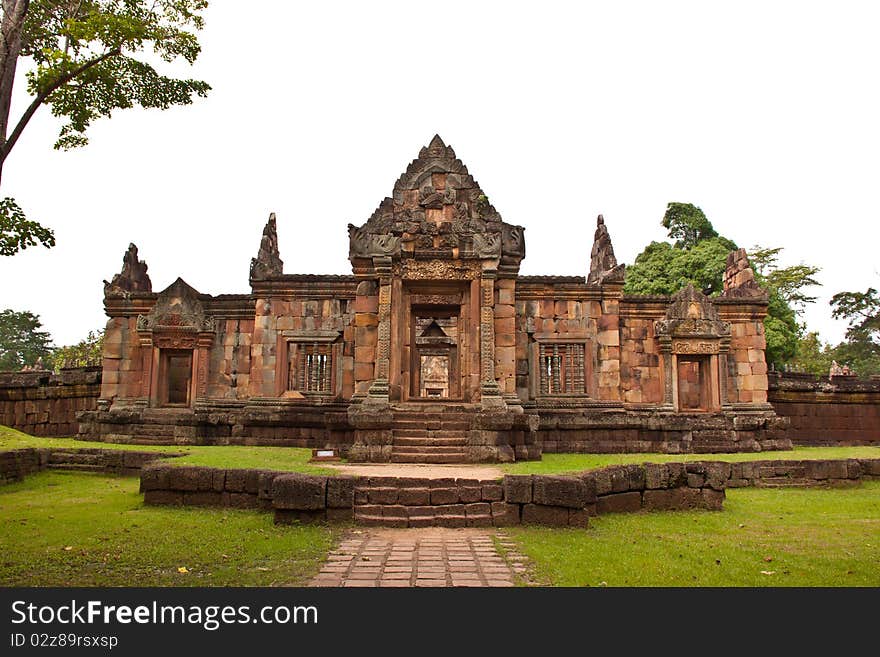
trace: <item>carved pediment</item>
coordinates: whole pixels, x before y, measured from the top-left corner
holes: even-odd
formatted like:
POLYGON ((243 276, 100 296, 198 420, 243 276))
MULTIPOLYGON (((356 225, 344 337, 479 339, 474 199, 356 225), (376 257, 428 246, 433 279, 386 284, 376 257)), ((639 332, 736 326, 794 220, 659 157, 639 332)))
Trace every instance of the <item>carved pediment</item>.
POLYGON ((524 231, 522 227, 505 224, 482 190, 450 147, 439 136, 435 136, 427 147, 422 148, 417 159, 413 160, 395 184, 392 196, 385 199, 363 226, 349 225, 350 258, 393 256, 430 258, 491 259, 507 256, 516 263, 525 256, 524 231))
POLYGON ((201 332, 213 332, 215 328, 214 318, 206 315, 203 305, 199 299, 199 293, 179 277, 175 282, 159 294, 155 305, 148 314, 138 316, 137 327, 139 331, 182 333, 201 332))
POLYGON ((655 323, 655 335, 662 336, 681 337, 696 336, 714 338, 726 337, 730 335, 730 324, 720 320, 718 313, 709 298, 694 288, 693 284, 689 284, 672 297, 665 319, 655 323))

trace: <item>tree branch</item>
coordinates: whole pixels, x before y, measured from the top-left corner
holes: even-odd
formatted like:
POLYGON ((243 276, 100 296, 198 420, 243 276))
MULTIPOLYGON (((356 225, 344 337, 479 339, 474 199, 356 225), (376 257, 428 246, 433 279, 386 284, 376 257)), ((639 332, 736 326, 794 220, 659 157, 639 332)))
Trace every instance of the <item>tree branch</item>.
POLYGON ((44 89, 40 91, 25 111, 6 141, 0 148, 0 165, 4 161, 12 149, 26 126, 40 105, 56 90, 71 80, 111 57, 121 54, 121 47, 117 47, 86 63, 62 76, 44 89))

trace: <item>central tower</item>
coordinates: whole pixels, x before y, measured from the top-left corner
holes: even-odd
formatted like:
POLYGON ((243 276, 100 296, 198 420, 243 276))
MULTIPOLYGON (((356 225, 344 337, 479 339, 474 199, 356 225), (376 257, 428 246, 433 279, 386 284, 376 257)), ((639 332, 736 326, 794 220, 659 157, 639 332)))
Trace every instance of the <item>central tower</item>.
POLYGON ((392 191, 363 226, 349 225, 349 256, 355 276, 378 289, 378 325, 374 376, 366 390, 368 403, 377 404, 423 400, 479 404, 483 409, 504 411, 508 405, 520 406, 515 393, 515 281, 525 252, 523 227, 506 224, 450 146, 436 135, 397 181, 392 191))

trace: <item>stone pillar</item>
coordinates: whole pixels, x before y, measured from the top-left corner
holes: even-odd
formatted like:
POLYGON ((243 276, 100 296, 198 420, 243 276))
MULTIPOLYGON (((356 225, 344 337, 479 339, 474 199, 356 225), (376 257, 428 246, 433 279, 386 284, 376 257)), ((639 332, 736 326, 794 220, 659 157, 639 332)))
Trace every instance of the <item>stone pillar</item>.
POLYGON ((344 372, 344 377, 351 379, 353 387, 353 399, 362 400, 366 395, 375 378, 375 368, 378 339, 378 285, 373 281, 364 280, 357 285, 356 297, 352 306, 353 316, 353 340, 354 345, 351 360, 352 373, 344 372))
POLYGON ((480 284, 480 328, 481 400, 483 409, 505 409, 505 403, 501 395, 501 391, 495 377, 495 366, 494 291, 496 274, 496 270, 483 270, 480 284))
POLYGON ((606 296, 602 301, 601 306, 602 313, 597 336, 599 369, 597 379, 597 396, 600 401, 621 401, 620 378, 620 365, 621 351, 619 315, 619 303, 620 293, 606 296))
POLYGON ((515 293, 515 278, 499 278, 496 283, 496 298, 494 308, 494 377, 498 384, 502 396, 509 407, 518 407, 521 411, 521 402, 516 392, 516 326, 515 293))
POLYGON ((389 376, 390 354, 392 287, 392 261, 390 257, 374 257, 373 262, 376 273, 379 279, 378 300, 378 340, 376 352, 375 378, 369 389, 366 402, 386 406, 389 402, 389 376))
POLYGON ((673 396, 675 384, 677 377, 673 370, 676 365, 675 361, 671 348, 671 340, 665 336, 660 338, 659 343, 659 348, 662 361, 663 375, 663 406, 670 410, 674 408, 673 396))

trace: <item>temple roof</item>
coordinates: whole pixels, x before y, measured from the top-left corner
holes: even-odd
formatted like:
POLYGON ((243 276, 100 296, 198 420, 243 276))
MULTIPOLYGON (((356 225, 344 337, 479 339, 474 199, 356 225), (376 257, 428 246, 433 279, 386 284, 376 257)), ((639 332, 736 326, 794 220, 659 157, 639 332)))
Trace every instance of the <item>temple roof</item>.
POLYGON ((423 257, 477 259, 505 258, 518 264, 525 254, 523 228, 504 223, 500 215, 450 146, 446 145, 439 135, 435 135, 427 146, 423 147, 395 183, 391 197, 386 197, 363 226, 349 225, 350 245, 350 259, 390 256, 395 257, 423 257))

